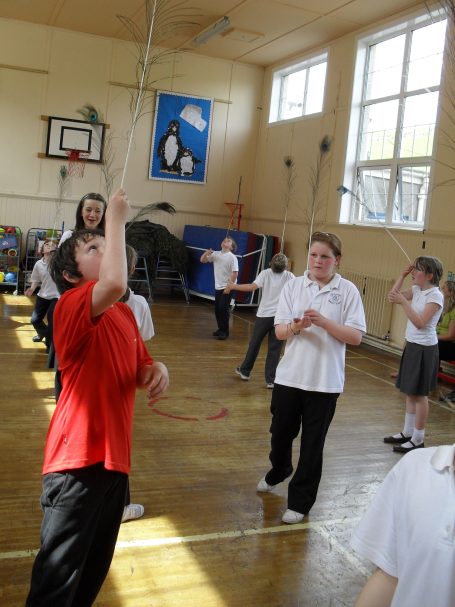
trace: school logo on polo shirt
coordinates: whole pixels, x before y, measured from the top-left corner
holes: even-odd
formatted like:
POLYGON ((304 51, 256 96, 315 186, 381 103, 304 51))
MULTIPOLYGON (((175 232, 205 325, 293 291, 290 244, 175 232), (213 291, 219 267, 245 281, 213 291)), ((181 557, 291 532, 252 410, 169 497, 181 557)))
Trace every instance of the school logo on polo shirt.
POLYGON ((339 305, 341 304, 341 294, 339 293, 332 292, 329 297, 328 301, 332 304, 339 305))

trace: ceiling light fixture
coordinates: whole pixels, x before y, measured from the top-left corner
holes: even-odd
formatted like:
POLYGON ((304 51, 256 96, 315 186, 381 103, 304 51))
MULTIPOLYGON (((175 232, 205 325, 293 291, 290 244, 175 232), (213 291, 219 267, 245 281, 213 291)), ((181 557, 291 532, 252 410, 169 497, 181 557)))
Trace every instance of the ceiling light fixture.
POLYGON ((225 30, 230 26, 230 20, 228 16, 223 16, 223 17, 208 27, 195 37, 192 41, 193 46, 197 47, 205 43, 213 37, 219 34, 225 30))

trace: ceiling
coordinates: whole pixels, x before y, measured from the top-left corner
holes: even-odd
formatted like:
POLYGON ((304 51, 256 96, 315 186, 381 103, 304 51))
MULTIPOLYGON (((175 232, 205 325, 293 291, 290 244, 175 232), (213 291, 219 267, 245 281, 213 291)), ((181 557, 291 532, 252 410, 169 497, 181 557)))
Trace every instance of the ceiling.
POLYGON ((131 36, 129 29, 123 25, 118 15, 127 18, 143 28, 146 14, 145 7, 147 1, 153 5, 154 1, 163 9, 171 10, 170 18, 173 22, 164 39, 164 45, 170 48, 190 48, 193 52, 214 57, 262 66, 278 63, 288 57, 322 46, 339 37, 393 15, 405 9, 423 7, 426 3, 413 0, 0 0, 0 17, 14 19, 96 35, 129 40, 131 36), (229 28, 202 45, 193 48, 191 41, 196 35, 223 17, 228 15, 230 22, 229 28))

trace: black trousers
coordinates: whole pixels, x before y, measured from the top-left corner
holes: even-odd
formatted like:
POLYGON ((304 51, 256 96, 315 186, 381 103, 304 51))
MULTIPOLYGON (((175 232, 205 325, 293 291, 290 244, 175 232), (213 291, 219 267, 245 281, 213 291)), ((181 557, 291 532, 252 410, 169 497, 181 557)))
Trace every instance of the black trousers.
POLYGON ((33 565, 30 590, 25 607, 88 607, 92 605, 108 572, 113 555, 123 512, 128 475, 122 473, 106 470, 101 463, 89 467, 44 475, 41 502, 44 513, 41 529, 41 546, 33 565))
POLYGON ((229 336, 229 324, 230 308, 231 294, 225 294, 224 289, 215 290, 215 314, 218 327, 219 330, 229 336))
POLYGON ((46 348, 49 349, 52 341, 53 325, 53 311, 58 300, 57 298, 48 300, 37 295, 34 308, 31 319, 30 321, 40 338, 45 340, 46 348), (47 326, 44 322, 44 319, 47 315, 47 326))
POLYGON ((268 337, 268 347, 265 365, 265 377, 266 383, 274 383, 276 369, 279 361, 283 343, 284 342, 276 338, 274 324, 274 317, 256 317, 252 336, 249 343, 248 349, 243 362, 240 366, 241 372, 245 375, 250 375, 260 350, 262 342, 267 335, 268 337))
POLYGON ((323 449, 327 432, 334 415, 339 394, 304 391, 300 389, 274 384, 271 406, 272 420, 270 429, 271 435, 271 444, 270 459, 272 467, 265 477, 266 482, 271 485, 278 484, 292 474, 292 445, 301 428, 301 439, 299 461, 288 488, 288 508, 304 514, 308 513, 316 499, 322 472, 323 456, 323 449))

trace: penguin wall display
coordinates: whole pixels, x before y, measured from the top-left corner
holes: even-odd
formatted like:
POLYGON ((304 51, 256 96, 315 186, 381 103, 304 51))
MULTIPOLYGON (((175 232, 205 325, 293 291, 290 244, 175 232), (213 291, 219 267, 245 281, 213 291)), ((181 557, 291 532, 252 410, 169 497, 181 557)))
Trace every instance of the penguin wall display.
POLYGON ((149 178, 201 184, 206 183, 209 146, 213 108, 213 99, 197 97, 162 91, 158 91, 155 112, 151 150, 149 178))
POLYGON ((160 139, 157 152, 161 162, 161 170, 172 172, 179 172, 178 163, 179 159, 182 154, 184 148, 179 135, 180 129, 180 122, 177 120, 171 120, 168 125, 166 132, 160 139))
POLYGON ((178 161, 179 174, 182 176, 188 176, 193 175, 195 168, 195 164, 202 162, 194 156, 192 150, 189 148, 183 148, 183 149, 179 158, 178 161))

